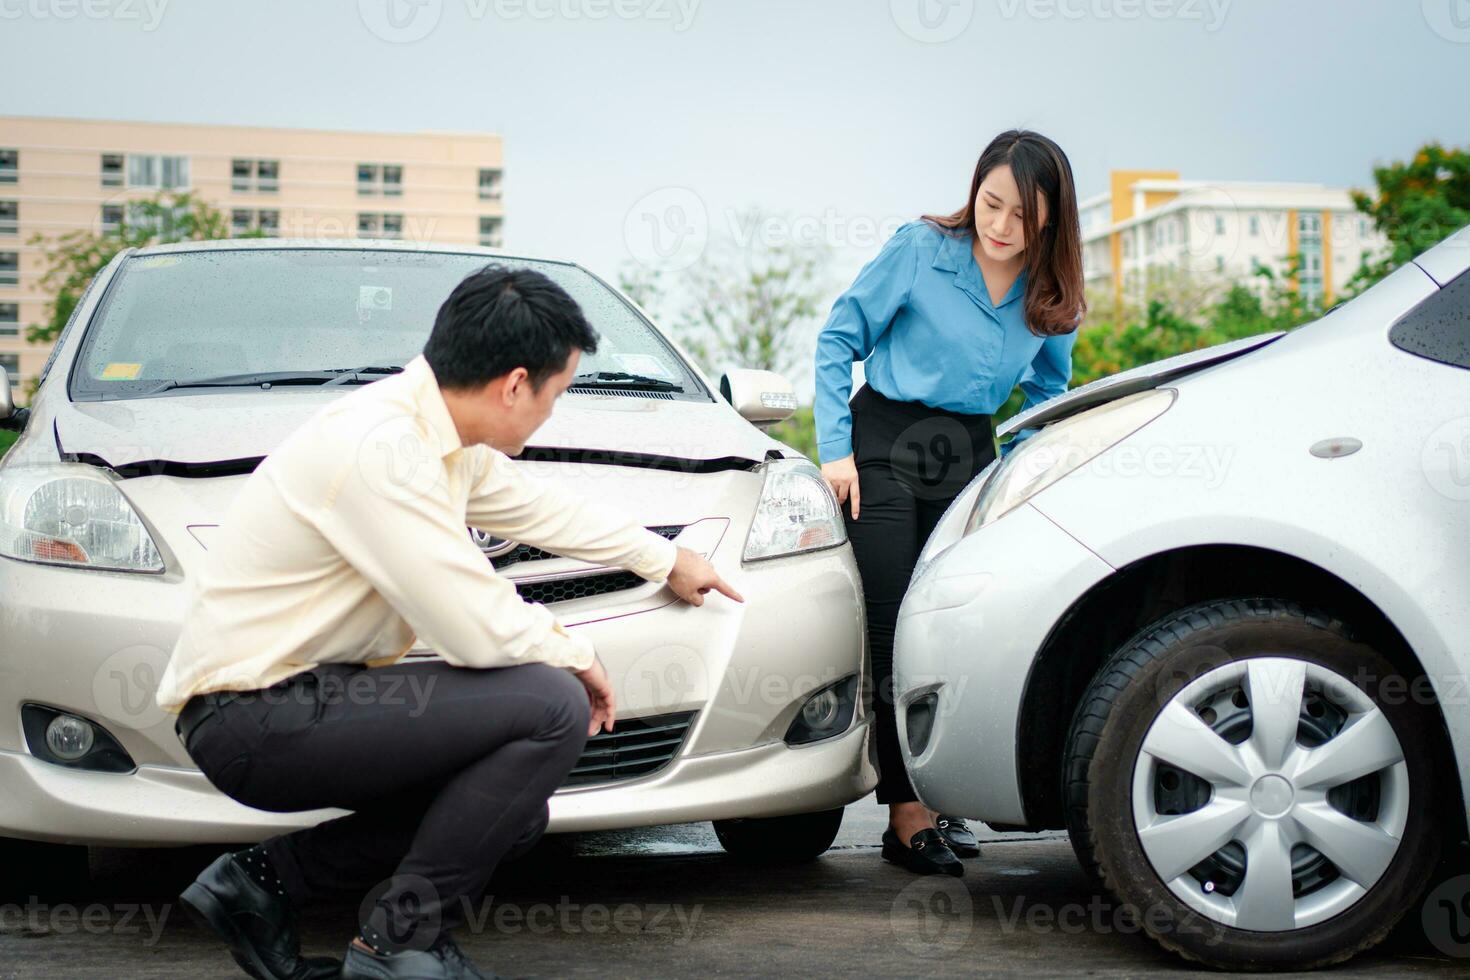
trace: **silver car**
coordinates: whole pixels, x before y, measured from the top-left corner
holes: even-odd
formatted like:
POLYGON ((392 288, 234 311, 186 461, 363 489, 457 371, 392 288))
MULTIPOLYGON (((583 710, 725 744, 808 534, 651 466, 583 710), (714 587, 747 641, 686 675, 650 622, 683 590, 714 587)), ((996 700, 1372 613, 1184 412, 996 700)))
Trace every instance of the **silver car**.
POLYGON ((966 488, 928 541, 901 609, 894 652, 900 733, 915 790, 929 806, 1007 829, 1067 828, 1080 860, 1163 946, 1218 967, 1309 968, 1345 959, 1381 940, 1406 912, 1421 914, 1431 940, 1452 941, 1443 909, 1468 907, 1470 887, 1424 898, 1439 859, 1466 838, 1470 762, 1470 284, 1470 227, 1311 324, 1162 361, 1073 391, 1012 420, 1002 431, 1045 426, 966 488))
MULTIPOLYGON (((162 246, 122 253, 96 277, 58 340, 31 408, 14 411, 7 383, 0 387, 0 420, 24 432, 0 465, 0 677, 0 829, 11 861, 34 852, 15 840, 124 846, 255 840, 341 814, 340 809, 281 814, 248 808, 219 793, 194 766, 153 695, 179 628, 186 586, 242 480, 289 431, 354 384, 370 383, 421 351, 440 303, 463 277, 492 260, 540 269, 575 297, 601 335, 600 347, 518 462, 539 476, 569 481, 709 559, 747 600, 692 609, 662 585, 476 533, 486 561, 569 626, 592 637, 616 686, 620 715, 614 733, 597 735, 550 806, 552 832, 711 820, 730 851, 798 859, 822 853, 836 835, 843 807, 874 787, 862 678, 865 648, 860 582, 838 508, 814 464, 762 431, 796 407, 789 383, 767 372, 731 371, 716 385, 625 296, 575 264, 504 256, 486 249, 359 242, 252 240, 162 246)), ((417 646, 407 659, 434 659, 435 651, 417 646)))

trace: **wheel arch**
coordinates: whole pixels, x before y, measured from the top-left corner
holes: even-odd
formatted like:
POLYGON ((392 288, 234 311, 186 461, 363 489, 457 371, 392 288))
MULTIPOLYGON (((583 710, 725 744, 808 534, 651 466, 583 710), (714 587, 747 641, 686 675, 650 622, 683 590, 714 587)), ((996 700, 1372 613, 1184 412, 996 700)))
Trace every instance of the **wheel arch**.
MULTIPOLYGON (((1149 624, 1197 602, 1254 594, 1289 600, 1320 609, 1341 620, 1410 678, 1425 672, 1421 661, 1400 630, 1369 597, 1332 572, 1296 556, 1256 546, 1211 544, 1190 546, 1154 554, 1120 568, 1079 597, 1057 621, 1038 652, 1027 677, 1016 732, 1017 779, 1029 830, 1065 828, 1061 775, 1067 734, 1077 707, 1094 677, 1113 653, 1149 624)), ((1466 811, 1456 766, 1447 767, 1455 786, 1446 799, 1456 803, 1452 817, 1461 840, 1466 836, 1466 811)), ((1438 697, 1432 705, 1437 721, 1435 737, 1453 760, 1453 745, 1438 697)))

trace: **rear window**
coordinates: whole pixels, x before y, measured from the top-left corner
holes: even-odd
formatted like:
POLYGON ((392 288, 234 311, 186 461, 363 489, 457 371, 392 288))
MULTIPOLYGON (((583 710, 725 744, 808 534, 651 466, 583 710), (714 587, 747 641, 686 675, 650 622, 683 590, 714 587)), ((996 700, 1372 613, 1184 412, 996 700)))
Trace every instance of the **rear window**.
POLYGON ((1400 349, 1429 359, 1463 368, 1470 368, 1470 271, 1458 276, 1398 320, 1389 330, 1389 341, 1400 349))

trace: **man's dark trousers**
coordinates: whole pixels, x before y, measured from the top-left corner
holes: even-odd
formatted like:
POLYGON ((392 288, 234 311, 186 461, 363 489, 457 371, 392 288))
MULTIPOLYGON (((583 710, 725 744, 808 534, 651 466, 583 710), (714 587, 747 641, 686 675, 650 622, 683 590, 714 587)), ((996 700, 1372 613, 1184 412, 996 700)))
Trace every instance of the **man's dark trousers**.
POLYGON ((442 932, 464 922, 465 906, 478 900, 498 862, 528 850, 547 826, 547 801, 570 772, 585 744, 591 709, 585 688, 569 671, 537 663, 491 669, 462 668, 435 661, 371 667, 359 664, 323 664, 272 686, 227 699, 196 694, 222 703, 188 735, 187 751, 215 786, 240 803, 268 811, 288 812, 338 806, 355 812, 264 843, 291 902, 299 908, 325 892, 382 890, 374 903, 363 908, 363 924, 393 945, 426 948, 442 932))

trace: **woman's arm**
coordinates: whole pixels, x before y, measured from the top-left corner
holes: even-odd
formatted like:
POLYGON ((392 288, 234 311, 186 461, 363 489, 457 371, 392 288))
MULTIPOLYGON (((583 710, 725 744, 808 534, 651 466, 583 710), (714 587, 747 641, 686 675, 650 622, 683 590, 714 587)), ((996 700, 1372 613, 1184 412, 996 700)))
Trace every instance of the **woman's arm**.
POLYGON ((834 302, 829 318, 818 336, 816 353, 814 414, 820 462, 830 462, 851 455, 851 418, 848 404, 852 383, 852 362, 866 358, 909 297, 917 266, 917 251, 910 240, 917 229, 918 222, 899 229, 885 244, 881 251, 861 269, 851 286, 834 302))
MULTIPOLYGON (((1043 341, 1028 370, 1019 383, 1025 397, 1021 411, 1025 411, 1067 391, 1073 367, 1071 354, 1079 331, 1075 329, 1067 334, 1049 336, 1043 341)), ((1023 440, 1039 430, 1032 428, 1018 430, 1002 448, 1003 456, 1023 440)))

